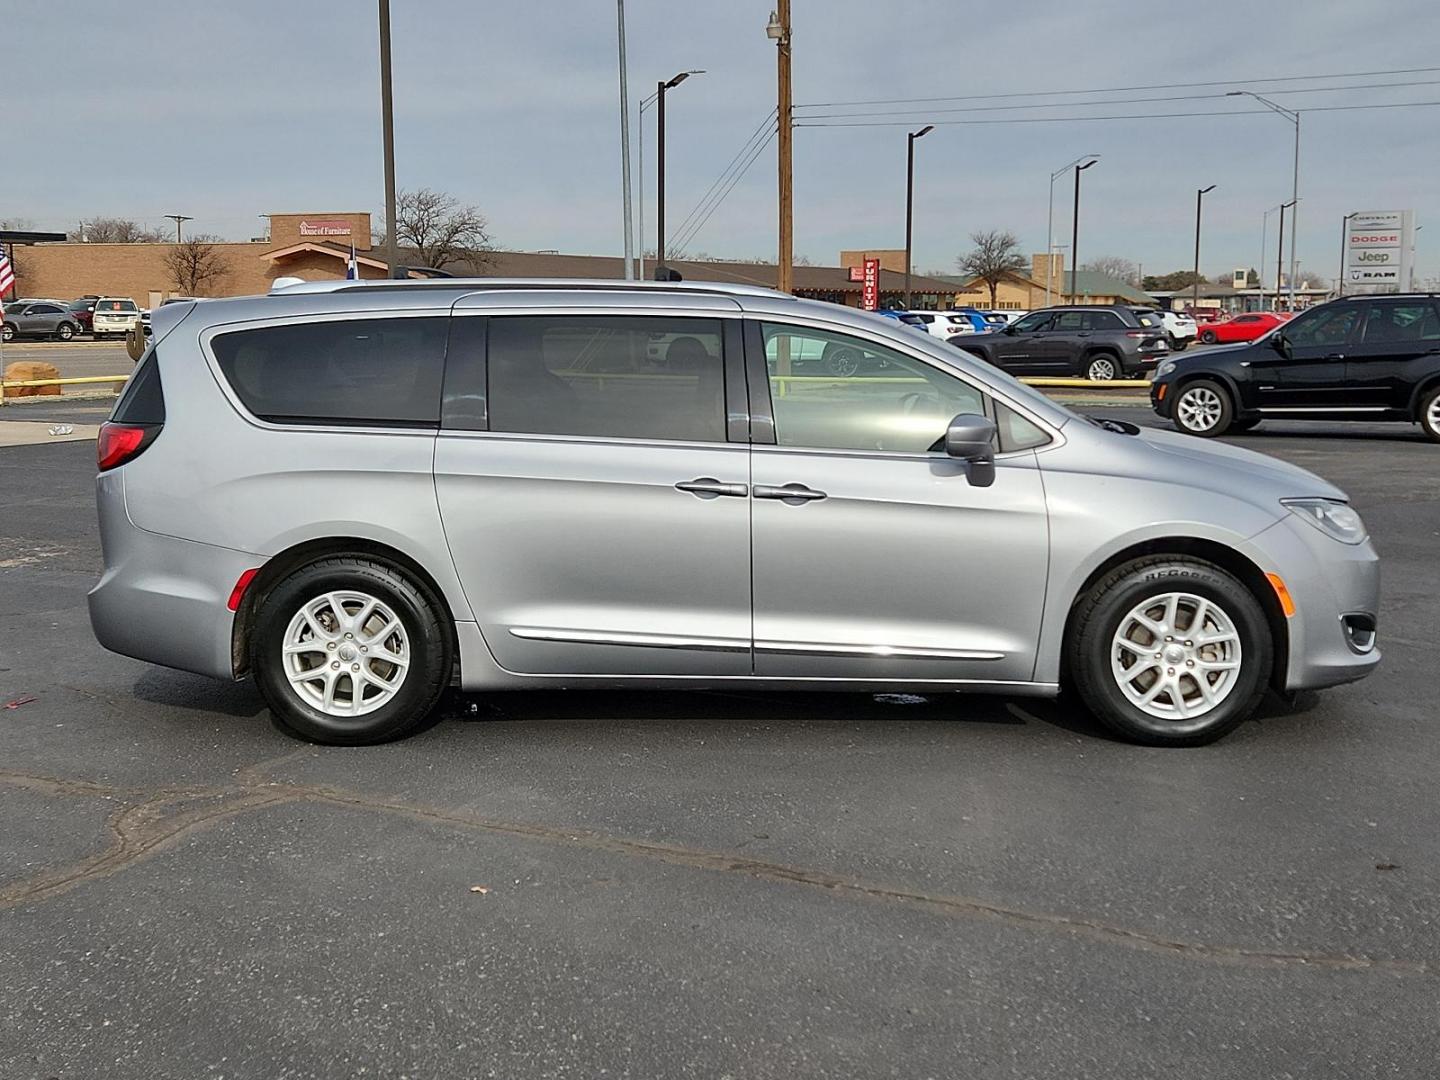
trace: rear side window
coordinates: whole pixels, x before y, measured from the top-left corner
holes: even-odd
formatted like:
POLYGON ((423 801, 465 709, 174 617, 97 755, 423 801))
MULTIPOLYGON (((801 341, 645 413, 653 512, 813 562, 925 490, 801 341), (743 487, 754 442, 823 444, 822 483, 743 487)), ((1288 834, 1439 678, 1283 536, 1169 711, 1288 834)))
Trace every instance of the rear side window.
POLYGON ((1147 312, 1136 312, 1136 318, 1139 326, 1149 329, 1156 329, 1163 326, 1163 320, 1159 313, 1146 311, 1147 312))
POLYGON ((1397 302, 1375 302, 1370 305, 1364 325, 1361 341, 1369 345, 1440 340, 1440 323, 1434 305, 1427 301, 1401 301, 1397 302))
MULTIPOLYGON (((657 440, 720 442, 727 440, 721 320, 663 316, 500 316, 489 318, 487 355, 488 383, 486 398, 490 431, 657 440)), ((456 355, 451 363, 464 363, 464 357, 456 355)))
POLYGON ((1119 315, 1114 312, 1106 311, 1093 311, 1085 314, 1085 329, 1094 331, 1115 330, 1123 329, 1124 325, 1119 315))
POLYGON ((282 424, 425 427, 438 426, 448 318, 444 317, 400 317, 300 323, 236 331, 217 335, 210 344, 221 370, 243 405, 258 418, 282 424))
POLYGON ((128 382, 112 413, 111 420, 117 423, 141 425, 163 424, 166 418, 163 392, 156 350, 152 348, 140 361, 128 382))

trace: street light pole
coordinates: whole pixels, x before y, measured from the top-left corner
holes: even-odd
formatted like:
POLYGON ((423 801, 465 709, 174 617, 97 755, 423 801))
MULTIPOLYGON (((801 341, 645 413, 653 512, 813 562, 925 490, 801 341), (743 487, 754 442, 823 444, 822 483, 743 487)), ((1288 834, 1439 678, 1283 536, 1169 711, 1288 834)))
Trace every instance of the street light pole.
POLYGON ((656 269, 657 280, 665 280, 658 276, 668 269, 665 264, 666 257, 665 212, 666 208, 665 181, 666 156, 665 149, 666 127, 666 92, 682 83, 692 74, 704 73, 699 71, 683 71, 667 81, 658 81, 656 94, 657 114, 657 255, 656 269))
POLYGON ((1339 271, 1337 279, 1337 295, 1343 297, 1345 283, 1344 278, 1346 245, 1348 230, 1348 222, 1355 215, 1355 211, 1344 216, 1342 220, 1342 232, 1339 267, 1339 271))
POLYGON ((917 132, 907 133, 907 182, 905 236, 904 299, 905 308, 909 311, 912 301, 911 284, 913 202, 914 154, 914 142, 933 130, 933 125, 928 125, 917 132))
POLYGON ((1290 310, 1294 312, 1296 305, 1295 291, 1298 268, 1296 253, 1296 240, 1298 233, 1298 175, 1300 151, 1300 111, 1286 108, 1262 96, 1250 91, 1229 91, 1226 96, 1248 96, 1259 102, 1291 122, 1294 127, 1294 147, 1292 181, 1290 267, 1290 310))
POLYGON ((382 128, 386 211, 386 258, 389 278, 397 277, 398 261, 397 244, 396 197, 393 119, 393 104, 391 54, 391 29, 389 0, 379 0, 379 35, 382 112, 382 128))
MULTIPOLYGON (((1275 286, 1275 298, 1273 310, 1279 312, 1283 272, 1285 221, 1285 210, 1294 206, 1294 200, 1279 207, 1279 234, 1277 252, 1277 274, 1275 286)), ((1292 295, 1292 314, 1293 312, 1293 293, 1292 295)), ((1293 213, 1292 215, 1292 229, 1293 227, 1293 213)))
POLYGON ((1047 223, 1046 264, 1046 306, 1050 306, 1052 294, 1052 281, 1054 274, 1054 261, 1055 246, 1053 238, 1053 192, 1055 180, 1071 168, 1088 159, 1099 161, 1100 154, 1087 154, 1064 166, 1050 174, 1047 223))
POLYGON ((1092 159, 1084 164, 1075 166, 1074 173, 1074 198, 1072 223, 1071 261, 1070 284, 1070 303, 1074 304, 1076 300, 1076 274, 1078 266, 1078 222, 1080 199, 1080 190, 1081 172, 1097 163, 1097 159, 1092 159))
POLYGON ((1192 284, 1192 308, 1198 308, 1200 271, 1201 217, 1203 196, 1218 185, 1213 184, 1205 188, 1197 190, 1194 259, 1194 280, 1192 284))
POLYGON ((617 0, 617 15, 619 86, 622 161, 622 190, 624 245, 624 279, 633 280, 636 274, 634 259, 634 230, 632 212, 631 160, 628 103, 628 83, 624 10, 624 0, 617 0))
POLYGON ((192 216, 176 214, 162 215, 174 221, 176 225, 176 244, 182 243, 182 223, 185 221, 193 220, 192 216))

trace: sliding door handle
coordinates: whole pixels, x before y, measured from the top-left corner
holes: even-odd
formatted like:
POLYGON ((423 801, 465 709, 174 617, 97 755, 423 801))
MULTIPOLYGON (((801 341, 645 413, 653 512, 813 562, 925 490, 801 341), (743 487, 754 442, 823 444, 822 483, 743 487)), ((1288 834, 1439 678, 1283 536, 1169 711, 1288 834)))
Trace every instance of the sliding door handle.
POLYGON ((755 485, 753 491, 754 498, 781 500, 793 505, 799 505, 805 502, 823 499, 828 496, 825 492, 813 489, 797 482, 781 486, 755 485))
POLYGON ((725 483, 709 477, 702 477, 690 481, 678 482, 674 486, 677 490, 694 494, 703 498, 709 496, 745 497, 748 493, 748 485, 741 483, 725 483))

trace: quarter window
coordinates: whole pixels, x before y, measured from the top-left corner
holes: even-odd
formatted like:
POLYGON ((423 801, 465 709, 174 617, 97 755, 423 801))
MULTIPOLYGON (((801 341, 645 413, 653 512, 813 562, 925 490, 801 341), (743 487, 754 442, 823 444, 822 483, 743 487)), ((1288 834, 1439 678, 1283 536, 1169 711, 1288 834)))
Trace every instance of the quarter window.
POLYGON ((1422 301, 1385 303, 1378 302, 1370 304, 1362 334, 1362 343, 1369 345, 1440 340, 1440 323, 1433 304, 1422 301))
POLYGON ((985 396, 965 382, 915 358, 872 342, 826 331, 772 324, 762 325, 777 443, 782 446, 848 450, 924 453, 940 446, 949 421, 959 413, 985 413, 985 396))
POLYGON ((659 440, 722 442, 726 440, 722 323, 715 319, 638 316, 513 317, 489 318, 487 361, 489 430, 507 432, 659 440))
POLYGON ((436 426, 438 421, 448 319, 442 316, 297 323, 217 334, 211 345, 221 370, 245 407, 258 417, 274 423, 370 426, 436 426))

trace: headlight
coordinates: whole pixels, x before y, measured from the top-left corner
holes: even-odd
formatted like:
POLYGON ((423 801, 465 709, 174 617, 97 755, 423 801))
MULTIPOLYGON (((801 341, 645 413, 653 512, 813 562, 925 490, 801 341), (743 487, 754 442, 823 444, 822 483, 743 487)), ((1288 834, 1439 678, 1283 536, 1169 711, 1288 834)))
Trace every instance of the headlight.
POLYGON ((1364 541, 1367 535, 1365 527, 1359 515, 1348 503, 1322 498, 1299 498, 1281 500, 1290 511, 1336 540, 1348 544, 1358 544, 1364 541))
POLYGON ((1156 378, 1163 378, 1168 376, 1176 370, 1178 364, 1173 360, 1167 360, 1159 365, 1156 372, 1156 378))

